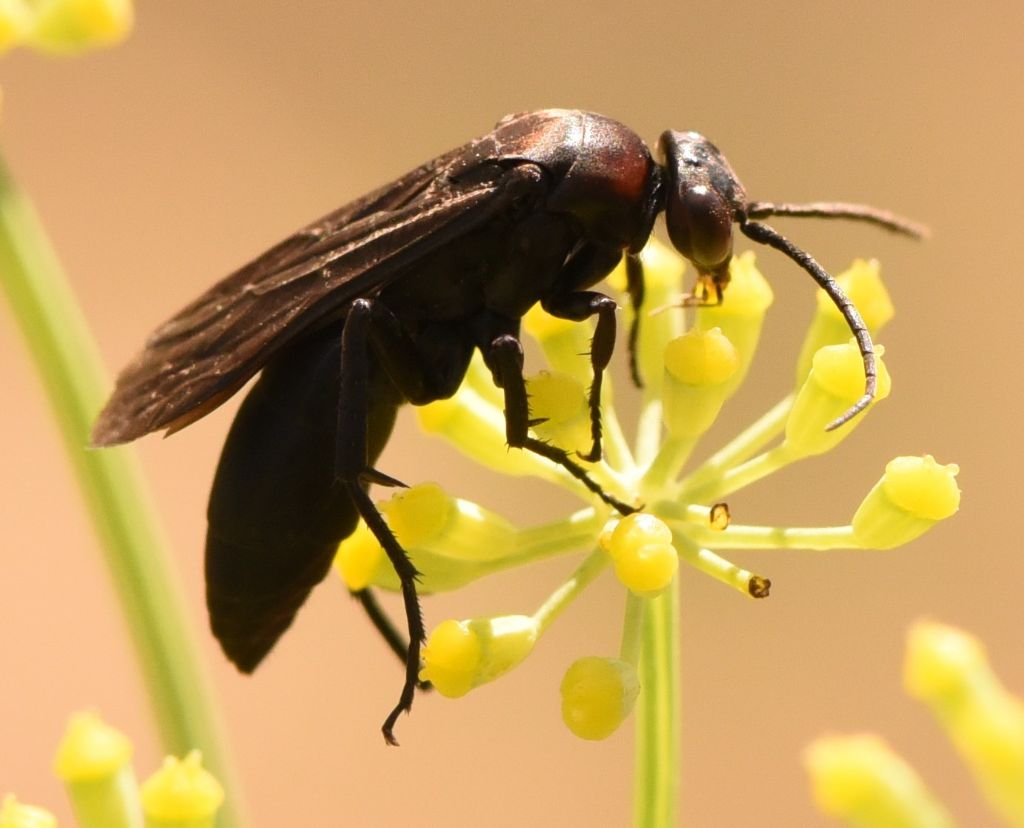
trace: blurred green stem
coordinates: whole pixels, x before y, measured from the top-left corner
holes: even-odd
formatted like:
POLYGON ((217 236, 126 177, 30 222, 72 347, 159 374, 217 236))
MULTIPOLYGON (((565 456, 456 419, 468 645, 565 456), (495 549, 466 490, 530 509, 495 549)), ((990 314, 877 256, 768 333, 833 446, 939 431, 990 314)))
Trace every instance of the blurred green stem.
POLYGON ((165 749, 182 757, 193 747, 202 749, 205 762, 231 792, 219 821, 222 828, 244 824, 239 816, 239 788, 233 782, 231 768, 187 616, 176 575, 171 565, 135 457, 128 449, 89 450, 90 427, 103 401, 108 385, 96 347, 50 243, 29 200, 18 189, 0 157, 0 286, 8 298, 58 423, 68 455, 99 538, 132 637, 165 749))

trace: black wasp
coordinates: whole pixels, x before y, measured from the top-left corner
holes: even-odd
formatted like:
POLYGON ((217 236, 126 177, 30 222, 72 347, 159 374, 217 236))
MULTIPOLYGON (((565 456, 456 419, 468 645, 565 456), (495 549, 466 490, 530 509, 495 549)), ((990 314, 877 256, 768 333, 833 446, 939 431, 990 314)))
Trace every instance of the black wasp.
POLYGON ((519 333, 521 317, 538 301, 552 315, 575 321, 595 317, 590 398, 593 445, 583 462, 601 458, 600 386, 614 347, 616 303, 593 289, 626 254, 630 297, 637 311, 643 300, 642 250, 663 210, 671 243, 695 266, 699 285, 689 301, 719 301, 729 279, 734 223, 746 236, 784 252, 812 275, 840 308, 859 344, 865 365, 866 393, 833 427, 868 405, 876 388, 872 342, 856 309, 818 262, 756 218, 773 215, 855 218, 915 236, 921 228, 881 210, 839 203, 793 205, 751 201, 719 149, 697 133, 667 131, 660 137, 661 164, 632 130, 602 115, 574 110, 546 110, 506 117, 489 133, 441 156, 307 226, 224 279, 155 331, 141 354, 124 371, 92 434, 97 446, 123 443, 159 429, 175 432, 210 412, 260 372, 234 420, 219 463, 209 504, 206 561, 207 599, 212 629, 229 659, 245 672, 253 671, 281 636, 312 589, 328 572, 336 547, 362 517, 381 543, 400 578, 409 633, 407 648, 367 592, 360 596, 372 619, 406 663, 402 697, 382 726, 389 743, 398 714, 411 708, 425 633, 416 590, 416 570, 366 493, 369 484, 402 485, 374 467, 391 431, 399 404, 421 405, 453 395, 463 378, 474 349, 479 349, 504 395, 508 443, 557 462, 621 514, 634 509, 601 490, 576 458, 531 436, 519 333))

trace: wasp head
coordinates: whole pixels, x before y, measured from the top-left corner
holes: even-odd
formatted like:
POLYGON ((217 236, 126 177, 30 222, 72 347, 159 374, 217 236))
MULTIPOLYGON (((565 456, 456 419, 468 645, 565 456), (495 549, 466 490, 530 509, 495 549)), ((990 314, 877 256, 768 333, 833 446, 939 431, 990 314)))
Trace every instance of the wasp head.
POLYGON ((659 146, 667 176, 666 187, 666 224, 671 241, 678 251, 695 266, 702 280, 710 280, 719 291, 728 283, 733 244, 733 223, 741 217, 746 203, 745 191, 726 159, 712 143, 696 132, 665 131, 661 136, 659 146))

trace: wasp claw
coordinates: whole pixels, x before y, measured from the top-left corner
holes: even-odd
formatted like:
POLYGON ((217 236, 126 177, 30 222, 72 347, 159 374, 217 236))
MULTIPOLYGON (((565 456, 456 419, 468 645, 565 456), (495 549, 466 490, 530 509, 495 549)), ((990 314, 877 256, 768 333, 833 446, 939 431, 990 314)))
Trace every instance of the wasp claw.
POLYGON ((389 487, 410 488, 407 484, 376 469, 372 468, 366 468, 360 475, 361 482, 389 487))

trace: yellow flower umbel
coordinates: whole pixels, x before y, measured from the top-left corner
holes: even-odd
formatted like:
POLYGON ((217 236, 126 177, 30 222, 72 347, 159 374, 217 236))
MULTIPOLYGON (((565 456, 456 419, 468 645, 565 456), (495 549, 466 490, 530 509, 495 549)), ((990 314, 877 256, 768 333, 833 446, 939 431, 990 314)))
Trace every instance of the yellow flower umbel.
MULTIPOLYGON (((903 680, 910 696, 928 703, 993 808, 1009 826, 1024 827, 1024 699, 1007 692, 990 667, 981 642, 964 631, 932 621, 919 621, 908 631, 903 680)), ((818 808, 857 828, 950 828, 956 823, 910 766, 875 735, 824 737, 810 745, 804 756, 818 808)))
MULTIPOLYGON (((872 415, 869 411, 830 431, 826 428, 864 392, 863 362, 845 327, 836 325, 823 305, 809 333, 799 388, 701 465, 682 475, 689 457, 749 369, 772 294, 751 253, 736 256, 722 305, 695 308, 688 330, 678 298, 684 294, 682 259, 655 240, 642 253, 647 291, 637 344, 637 363, 644 382, 636 438, 628 440, 615 413, 609 382, 602 396, 603 460, 585 466, 588 475, 613 497, 640 510, 624 518, 563 469, 532 454, 506 448, 502 396, 479 357, 475 357, 455 397, 416 410, 424 428, 490 468, 562 485, 581 496, 585 507, 568 518, 529 528, 515 528, 508 520, 430 484, 398 493, 381 508, 420 572, 423 591, 451 589, 496 571, 573 551, 588 551, 571 576, 532 612, 511 606, 516 615, 443 621, 428 639, 421 678, 432 680, 444 696, 461 696, 518 666, 539 643, 548 627, 595 578, 612 569, 623 586, 624 626, 619 652, 584 656, 569 667, 562 682, 562 715, 571 731, 585 739, 605 738, 627 717, 641 689, 640 741, 661 745, 640 757, 641 775, 675 777, 674 711, 676 707, 676 579, 682 562, 752 599, 768 596, 770 580, 724 558, 728 550, 779 548, 890 548, 911 539, 957 509, 956 467, 939 465, 929 457, 896 459, 848 525, 825 527, 754 526, 732 521, 726 501, 734 492, 800 459, 828 451, 872 415)), ((548 365, 529 378, 530 412, 536 438, 554 443, 574 455, 589 448, 590 324, 553 319, 536 307, 524 317, 524 329, 536 339, 548 365)), ((395 576, 373 538, 360 530, 342 545, 337 564, 350 588, 396 587, 395 576)), ((876 328, 892 315, 875 264, 858 263, 843 277, 876 328)), ((892 384, 879 349, 877 403, 888 395, 892 384)), ((626 284, 621 270, 609 279, 613 286, 626 284)), ((662 823, 675 823, 664 810, 662 823)))
POLYGON ((132 0, 1 0, 0 5, 0 51, 21 44, 49 53, 74 53, 119 42, 130 32, 133 19, 132 0))
MULTIPOLYGON (((131 766, 132 745, 126 736, 100 719, 95 713, 87 712, 73 715, 55 756, 55 773, 65 784, 80 828, 214 828, 217 814, 224 802, 225 794, 220 782, 202 766, 199 752, 195 749, 182 760, 168 756, 161 768, 138 788, 131 766)), ((25 819, 38 809, 8 808, 5 802, 5 810, 0 811, 0 828, 51 828, 56 822, 3 821, 5 815, 26 813, 25 819)))

